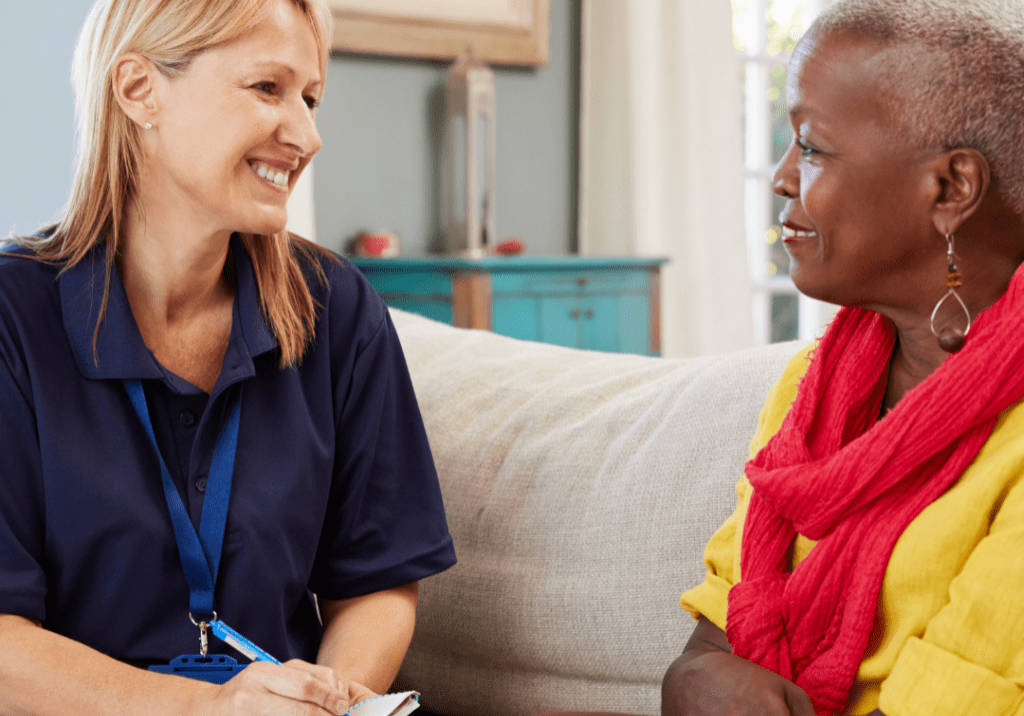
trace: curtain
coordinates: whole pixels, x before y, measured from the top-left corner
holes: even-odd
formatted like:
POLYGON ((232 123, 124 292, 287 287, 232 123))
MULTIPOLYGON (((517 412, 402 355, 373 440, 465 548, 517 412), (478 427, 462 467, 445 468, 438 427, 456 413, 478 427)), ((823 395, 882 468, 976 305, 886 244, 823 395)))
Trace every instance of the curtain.
POLYGON ((724 353, 754 345, 751 286, 744 235, 744 167, 742 149, 741 61, 733 47, 731 4, 728 0, 583 0, 581 78, 579 248, 582 255, 668 256, 671 262, 662 268, 662 355, 675 357, 724 353))

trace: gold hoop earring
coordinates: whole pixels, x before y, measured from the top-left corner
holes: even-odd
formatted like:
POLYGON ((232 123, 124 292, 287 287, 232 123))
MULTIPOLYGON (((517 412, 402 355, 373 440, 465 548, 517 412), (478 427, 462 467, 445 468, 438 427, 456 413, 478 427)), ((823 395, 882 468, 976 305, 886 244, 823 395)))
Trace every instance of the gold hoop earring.
POLYGON ((954 236, 948 233, 945 238, 947 242, 947 265, 946 284, 947 292, 938 302, 932 312, 930 322, 931 332, 937 337, 940 348, 948 353, 955 353, 962 349, 971 326, 971 318, 968 308, 955 289, 962 287, 962 277, 954 260, 956 256, 954 252, 954 236), (953 326, 946 327, 941 330, 936 329, 935 320, 941 306, 952 297, 958 303, 966 318, 966 325, 963 329, 953 326))

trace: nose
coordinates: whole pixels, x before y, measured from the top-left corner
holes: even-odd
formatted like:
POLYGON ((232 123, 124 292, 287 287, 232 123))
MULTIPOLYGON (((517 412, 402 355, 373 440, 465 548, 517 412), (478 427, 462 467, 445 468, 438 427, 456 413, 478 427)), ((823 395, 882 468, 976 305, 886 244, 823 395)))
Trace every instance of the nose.
POLYGON ((322 147, 322 141, 316 126, 312 110, 308 106, 304 98, 300 97, 288 103, 285 112, 278 129, 278 139, 281 143, 294 148, 304 158, 311 158, 322 147))
POLYGON ((790 200, 800 195, 799 172, 796 163, 798 148, 794 139, 789 145, 785 153, 776 166, 773 174, 772 185, 774 193, 790 200))

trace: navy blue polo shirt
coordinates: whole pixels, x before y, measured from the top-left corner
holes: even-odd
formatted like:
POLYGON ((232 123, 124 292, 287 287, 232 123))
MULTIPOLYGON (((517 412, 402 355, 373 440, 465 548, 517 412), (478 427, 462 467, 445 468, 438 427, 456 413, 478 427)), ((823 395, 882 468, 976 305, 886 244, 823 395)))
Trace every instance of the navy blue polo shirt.
MULTIPOLYGON (((278 658, 314 661, 322 634, 312 598, 343 599, 413 582, 450 567, 456 561, 431 454, 400 345, 385 306, 355 267, 322 260, 328 282, 309 281, 319 308, 315 339, 298 366, 281 370, 278 346, 260 311, 252 266, 241 241, 231 239, 236 288, 232 333, 221 373, 209 396, 161 366, 143 343, 117 270, 113 272, 107 309, 94 350, 93 334, 103 295, 105 267, 102 246, 66 272, 20 255, 22 247, 0 253, 0 612, 40 620, 46 628, 132 664, 162 663, 198 649, 198 630, 188 620, 188 590, 162 488, 158 456, 128 398, 125 380, 142 380, 160 451, 197 529, 214 445, 233 406, 241 400, 239 439, 214 607, 221 618, 278 658)), ((210 650, 244 658, 214 640, 210 650)))

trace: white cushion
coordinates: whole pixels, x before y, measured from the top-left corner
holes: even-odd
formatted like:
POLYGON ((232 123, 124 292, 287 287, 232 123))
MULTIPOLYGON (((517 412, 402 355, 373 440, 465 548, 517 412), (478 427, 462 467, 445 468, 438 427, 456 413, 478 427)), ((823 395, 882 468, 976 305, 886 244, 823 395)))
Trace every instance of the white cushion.
POLYGON ((792 343, 718 357, 673 360, 575 350, 455 328, 392 309, 432 447, 459 562, 454 568, 422 582, 417 631, 399 678, 400 687, 420 690, 425 709, 462 716, 525 716, 549 709, 603 710, 658 714, 661 675, 682 649, 695 623, 677 603, 681 592, 703 578, 702 551, 709 536, 730 513, 757 416, 769 388, 800 345, 792 343))

